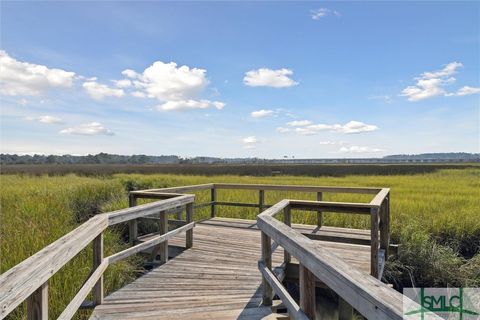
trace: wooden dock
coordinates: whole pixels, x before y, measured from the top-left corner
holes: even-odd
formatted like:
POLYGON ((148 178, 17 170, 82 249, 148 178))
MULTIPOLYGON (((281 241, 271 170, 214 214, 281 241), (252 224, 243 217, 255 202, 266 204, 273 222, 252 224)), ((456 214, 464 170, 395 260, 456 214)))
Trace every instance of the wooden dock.
POLYGON ((258 185, 211 183, 200 185, 133 191, 129 194, 129 208, 96 215, 69 233, 9 270, 0 275, 0 318, 2 319, 26 300, 28 319, 48 319, 48 303, 49 279, 81 251, 93 243, 93 256, 92 271, 76 295, 57 319, 72 319, 79 308, 94 308, 91 317, 97 319, 266 319, 286 318, 307 320, 319 318, 317 295, 319 287, 334 295, 338 304, 338 319, 353 319, 354 310, 368 319, 403 319, 402 309, 404 296, 380 281, 384 264, 390 248, 390 190, 386 188, 366 188, 284 185, 258 185), (153 269, 124 287, 105 296, 103 286, 103 274, 109 265, 135 254, 143 254, 153 269), (323 214, 330 212, 367 215, 370 219, 370 231, 323 226, 323 214), (109 227, 118 224, 128 224, 130 247, 105 258, 103 247, 103 233, 109 227), (228 190, 237 189, 258 192, 258 203, 225 202, 217 198, 218 189, 228 190), (218 218, 217 209, 228 206, 258 208, 257 220, 218 218), (322 200, 325 193, 355 193, 372 195, 368 203, 331 202, 322 200), (284 199, 274 204, 265 203, 265 192, 278 192, 313 193, 313 200, 284 199), (291 224, 292 216, 297 210, 317 212, 317 224, 313 226, 291 224), (148 219, 158 226, 158 231, 151 234, 139 234, 138 219, 148 219), (211 218, 200 220, 195 217, 195 209, 206 207, 211 209, 211 218), (211 200, 203 203, 196 202, 196 192, 210 192, 211 200), (154 199, 152 203, 137 205, 138 198, 154 199))
MULTIPOLYGON (((262 305, 262 277, 258 269, 258 261, 260 257, 260 234, 255 221, 223 218, 216 217, 196 224, 194 234, 194 246, 182 252, 166 263, 154 269, 130 284, 106 297, 103 303, 95 308, 92 319, 140 319, 144 318, 167 319, 247 319, 262 319, 268 316, 274 317, 271 307, 262 305)), ((321 241, 318 243, 337 254, 368 274, 370 270, 370 246, 321 241)), ((344 234, 349 237, 356 234, 364 238, 369 236, 369 230, 359 230, 325 227, 320 231, 314 226, 294 225, 294 229, 304 233, 332 235, 340 236, 344 234)), ((176 249, 185 247, 185 237, 178 236, 169 241, 169 245, 176 249)), ((283 263, 284 253, 280 247, 273 255, 273 266, 279 266, 283 263)))

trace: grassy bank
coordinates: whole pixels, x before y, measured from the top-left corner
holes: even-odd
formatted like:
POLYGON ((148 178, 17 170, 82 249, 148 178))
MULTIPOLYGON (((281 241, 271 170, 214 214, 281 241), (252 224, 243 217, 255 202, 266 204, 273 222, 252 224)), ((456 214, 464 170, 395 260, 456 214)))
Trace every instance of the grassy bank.
MULTIPOLYGON (((109 176, 98 176, 82 177, 74 175, 58 176, 2 175, 0 197, 2 207, 0 231, 2 240, 1 245, 0 272, 7 270, 63 235, 93 214, 127 207, 126 190, 217 182, 383 187, 391 187, 392 241, 403 244, 398 258, 390 260, 386 272, 387 279, 399 288, 405 285, 432 286, 480 286, 480 168, 464 168, 459 169, 445 169, 427 173, 394 175, 349 175, 342 177, 322 177, 288 176, 258 177, 229 175, 207 176, 198 176, 163 174, 116 174, 109 176)), ((89 248, 54 276, 51 285, 51 313, 55 318, 72 297, 88 274, 91 264, 91 249, 89 248)), ((135 275, 136 262, 128 260, 109 268, 105 278, 106 290, 110 291, 131 279, 135 275)), ((368 217, 328 213, 324 216, 326 225, 360 228, 369 228, 368 217)), ((253 191, 221 190, 218 194, 219 201, 234 201, 256 203, 259 195, 253 191)), ((216 210, 219 216, 255 219, 256 209, 220 207, 216 210)), ((106 254, 121 250, 122 246, 122 229, 110 229, 105 238, 106 254)), ((314 195, 284 192, 266 192, 266 202, 270 204, 286 198, 313 199, 314 195)), ((334 201, 370 201, 370 196, 350 194, 340 195, 326 193, 323 199, 334 201)), ((314 213, 298 212, 294 214, 294 222, 315 224, 314 213)), ((198 192, 198 201, 209 201, 210 192, 198 192)), ((208 216, 208 208, 195 212, 195 219, 208 216)), ((20 317, 22 308, 15 315, 20 317)))

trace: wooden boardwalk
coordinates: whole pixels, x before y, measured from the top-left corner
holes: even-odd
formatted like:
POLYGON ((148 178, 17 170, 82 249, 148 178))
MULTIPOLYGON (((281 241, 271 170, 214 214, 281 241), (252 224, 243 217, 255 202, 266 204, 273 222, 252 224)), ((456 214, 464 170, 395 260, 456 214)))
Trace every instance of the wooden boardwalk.
MULTIPOLYGON (((262 277, 258 269, 261 250, 260 234, 255 221, 223 218, 213 218, 196 224, 193 247, 184 251, 163 265, 159 266, 133 282, 106 297, 103 303, 95 308, 92 317, 94 319, 144 319, 148 318, 163 319, 253 319, 275 319, 270 307, 262 305, 262 277)), ((326 248, 367 273, 370 271, 370 247, 363 245, 318 241, 318 245, 326 248)), ((319 230, 313 226, 293 225, 296 230, 320 235, 369 238, 369 231, 324 227, 319 230)), ((185 236, 179 235, 169 241, 169 246, 185 248, 185 236)), ((273 266, 279 266, 283 261, 284 251, 279 247, 273 254, 273 266)))
POLYGON ((98 214, 14 267, 0 275, 0 319, 4 318, 26 301, 26 318, 49 320, 49 283, 51 277, 91 245, 93 249, 91 273, 58 317, 62 320, 72 319, 80 308, 94 308, 91 319, 267 319, 286 318, 306 320, 320 318, 317 307, 319 297, 324 293, 316 287, 327 287, 336 299, 336 310, 340 319, 353 319, 353 309, 368 319, 403 319, 403 295, 379 281, 390 246, 390 190, 386 188, 365 188, 318 186, 209 183, 205 184, 129 192, 129 208, 98 214), (131 283, 108 295, 104 295, 103 274, 109 266, 133 255, 146 253, 150 259, 160 258, 152 263, 157 266, 131 283), (361 230, 323 226, 323 215, 331 213, 365 215, 370 218, 370 230, 361 230), (105 257, 103 232, 115 225, 128 226, 129 247, 105 257), (259 208, 255 221, 221 218, 217 217, 217 208, 226 206, 259 208), (258 203, 226 202, 219 199, 217 191, 222 189, 221 195, 233 189, 258 192, 258 203), (342 202, 324 201, 324 195, 331 193, 364 194, 372 196, 370 202, 342 202), (285 192, 306 193, 316 200, 303 200, 284 198, 276 203, 265 202, 265 192, 272 193, 285 192), (291 224, 293 214, 301 213, 306 210, 316 212, 317 224, 313 226, 291 224), (143 219, 151 219, 158 228, 155 233, 138 237, 138 222, 143 219), (195 210, 210 207, 210 219, 194 222, 195 210), (211 194, 210 201, 200 203, 195 201, 197 193, 211 194), (137 199, 150 199, 154 201, 137 205, 137 199), (287 313, 279 314, 279 308, 287 313))

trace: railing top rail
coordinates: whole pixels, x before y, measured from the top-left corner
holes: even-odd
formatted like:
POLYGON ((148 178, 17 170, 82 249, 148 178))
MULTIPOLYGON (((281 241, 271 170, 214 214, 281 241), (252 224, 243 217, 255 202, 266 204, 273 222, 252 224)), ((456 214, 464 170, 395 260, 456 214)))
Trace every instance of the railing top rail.
POLYGON ((257 216, 257 223, 258 227, 293 256, 294 256, 305 266, 321 281, 331 288, 358 311, 369 319, 402 319, 403 295, 371 276, 351 267, 348 263, 323 248, 318 244, 286 225, 272 217, 272 213, 265 212, 257 216))
POLYGON ((382 188, 372 200, 370 203, 371 205, 380 206, 384 200, 389 194, 390 193, 390 189, 388 188, 382 188))
MULTIPOLYGON (((179 193, 195 191, 200 190, 204 190, 211 189, 215 186, 214 185, 213 183, 206 183, 208 184, 203 184, 184 186, 173 187, 161 188, 154 188, 150 189, 140 190, 140 192, 169 192, 167 193, 174 192, 179 193)), ((132 193, 136 193, 138 191, 132 191, 132 193)))
POLYGON ((96 215, 73 230, 7 271, 0 275, 0 319, 8 314, 14 309, 82 250, 109 226, 156 213, 172 208, 194 202, 194 195, 182 195, 177 197, 158 201, 115 211, 96 215))
POLYGON ((140 205, 133 207, 118 210, 106 214, 108 217, 108 224, 112 225, 127 221, 156 213, 172 208, 180 206, 185 205, 194 201, 195 195, 183 195, 175 197, 158 201, 140 205))
POLYGON ((261 190, 291 191, 308 192, 321 192, 344 193, 376 194, 381 190, 381 188, 353 187, 345 187, 323 186, 315 186, 293 185, 284 185, 262 184, 247 184, 225 183, 214 183, 215 188, 222 189, 238 189, 261 190))

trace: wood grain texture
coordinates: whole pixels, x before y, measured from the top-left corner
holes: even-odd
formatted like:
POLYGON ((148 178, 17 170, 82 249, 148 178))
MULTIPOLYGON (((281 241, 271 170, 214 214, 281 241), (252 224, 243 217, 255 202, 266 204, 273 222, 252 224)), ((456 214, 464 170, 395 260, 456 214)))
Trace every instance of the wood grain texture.
POLYGON ((315 319, 315 309, 316 305, 315 286, 316 279, 314 274, 309 270, 300 262, 299 269, 299 279, 300 301, 300 307, 302 311, 306 314, 309 319, 315 319))
POLYGON ((43 283, 38 289, 33 292, 27 300, 27 320, 48 320, 48 282, 43 283))

